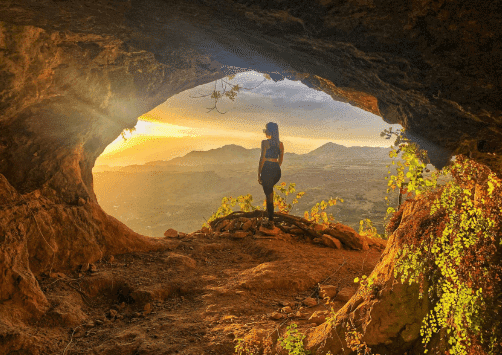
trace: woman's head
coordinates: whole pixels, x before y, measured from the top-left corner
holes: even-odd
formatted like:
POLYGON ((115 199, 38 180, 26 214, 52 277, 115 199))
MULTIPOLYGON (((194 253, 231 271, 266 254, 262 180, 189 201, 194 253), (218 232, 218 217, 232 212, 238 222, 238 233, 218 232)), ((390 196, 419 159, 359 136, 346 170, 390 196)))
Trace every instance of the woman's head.
POLYGON ((277 124, 273 122, 270 122, 266 124, 266 127, 264 131, 268 137, 269 136, 270 136, 273 144, 278 145, 279 145, 279 135, 278 126, 277 124))

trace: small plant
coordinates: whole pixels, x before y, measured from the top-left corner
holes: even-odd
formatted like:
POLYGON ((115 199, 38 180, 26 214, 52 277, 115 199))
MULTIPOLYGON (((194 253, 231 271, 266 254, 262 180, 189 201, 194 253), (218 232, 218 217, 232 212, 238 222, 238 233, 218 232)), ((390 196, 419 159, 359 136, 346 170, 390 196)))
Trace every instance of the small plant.
POLYGON ((237 203, 240 207, 240 211, 249 212, 260 209, 259 207, 252 204, 253 198, 251 194, 242 195, 235 198, 231 197, 223 197, 221 204, 217 211, 213 213, 209 219, 202 225, 208 227, 209 227, 209 223, 217 218, 224 217, 235 211, 233 209, 237 203))
MULTIPOLYGON (((274 194, 274 208, 277 208, 278 211, 282 213, 288 214, 291 210, 294 204, 298 203, 298 201, 306 192, 301 192, 297 193, 295 198, 289 204, 287 201, 288 195, 296 193, 296 183, 291 183, 287 186, 287 182, 283 182, 279 185, 274 186, 278 192, 274 194)), ((264 208, 266 208, 266 201, 263 202, 264 208)))
POLYGON ((375 280, 373 276, 367 277, 366 275, 362 275, 361 279, 360 280, 357 276, 354 280, 354 283, 359 283, 360 285, 360 292, 363 297, 367 297, 371 295, 375 290, 375 280))
POLYGON ((244 339, 240 338, 235 340, 238 342, 235 346, 234 351, 236 355, 258 355, 260 350, 258 345, 255 343, 246 342, 244 339))
POLYGON ((333 223, 336 221, 331 212, 328 215, 325 211, 328 206, 332 206, 336 205, 337 201, 342 203, 345 201, 342 199, 337 197, 335 198, 330 198, 326 203, 323 199, 321 202, 316 203, 316 205, 312 207, 310 213, 306 210, 303 217, 309 221, 314 221, 315 223, 327 226, 331 223, 333 223))
POLYGON ((363 236, 368 236, 366 237, 374 238, 387 239, 387 236, 385 235, 380 234, 377 232, 377 228, 373 226, 373 224, 371 220, 366 218, 367 219, 360 220, 359 225, 359 234, 363 236))
POLYGON ((310 355, 310 351, 304 349, 303 339, 305 338, 305 334, 301 333, 297 328, 297 324, 293 323, 289 326, 288 325, 286 332, 284 336, 278 339, 280 344, 284 349, 288 351, 288 355, 310 355))
POLYGON ((362 339, 363 336, 356 328, 352 323, 352 321, 348 320, 346 329, 345 334, 345 339, 348 347, 352 350, 357 352, 357 355, 372 355, 371 350, 367 345, 362 339))

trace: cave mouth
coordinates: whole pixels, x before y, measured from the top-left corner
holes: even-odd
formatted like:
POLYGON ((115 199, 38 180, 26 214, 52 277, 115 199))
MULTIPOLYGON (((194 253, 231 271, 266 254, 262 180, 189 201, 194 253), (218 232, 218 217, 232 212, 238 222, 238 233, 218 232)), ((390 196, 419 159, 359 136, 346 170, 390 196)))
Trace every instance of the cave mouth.
MULTIPOLYGON (((258 163, 260 141, 265 138, 262 129, 266 122, 273 121, 279 124, 281 141, 286 145, 281 182, 296 183, 297 192, 304 191, 305 195, 292 209, 290 213, 301 216, 318 202, 337 196, 345 202, 329 208, 336 221, 345 223, 357 230, 361 219, 372 219, 380 234, 384 232, 383 220, 387 206, 384 201, 389 147, 393 142, 380 137, 379 133, 390 126, 369 110, 375 110, 376 105, 371 98, 350 103, 334 100, 339 97, 299 80, 291 80, 277 73, 265 74, 254 71, 241 72, 179 93, 140 117, 133 131, 126 131, 107 147, 97 160, 93 169, 93 187, 98 202, 105 212, 116 218, 138 233, 153 237, 162 237, 165 230, 170 228, 187 233, 195 232, 219 207, 223 197, 252 194, 255 205, 261 206, 264 198, 261 186, 256 183, 256 168, 258 163), (236 86, 238 90, 232 100, 224 95, 236 86), (224 96, 216 102, 211 96, 216 89, 224 96)), ((395 130, 401 125, 389 125, 395 130)))

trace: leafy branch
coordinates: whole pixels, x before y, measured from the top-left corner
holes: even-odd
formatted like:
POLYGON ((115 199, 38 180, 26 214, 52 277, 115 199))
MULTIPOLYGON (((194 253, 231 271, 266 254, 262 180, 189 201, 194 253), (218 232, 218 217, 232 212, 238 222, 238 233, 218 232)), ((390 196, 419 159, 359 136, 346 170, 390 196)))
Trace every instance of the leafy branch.
POLYGON ((197 98, 210 97, 213 101, 213 106, 208 108, 207 114, 208 113, 214 110, 221 114, 224 114, 229 111, 221 112, 218 107, 218 102, 226 97, 232 101, 234 101, 238 94, 242 90, 253 90, 260 86, 264 82, 271 79, 270 74, 264 74, 265 79, 255 86, 249 88, 243 87, 238 84, 234 84, 228 81, 230 81, 235 78, 235 75, 232 75, 225 77, 229 80, 221 79, 214 81, 214 88, 211 92, 207 94, 203 94, 195 96, 188 96, 191 98, 197 98), (218 87, 222 87, 219 90, 218 87))

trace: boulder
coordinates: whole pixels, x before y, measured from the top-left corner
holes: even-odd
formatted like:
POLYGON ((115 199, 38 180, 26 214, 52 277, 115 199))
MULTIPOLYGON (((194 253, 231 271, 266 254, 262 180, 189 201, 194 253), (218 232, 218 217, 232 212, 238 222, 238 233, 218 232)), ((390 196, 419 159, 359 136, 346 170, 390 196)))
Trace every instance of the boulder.
POLYGON ((264 226, 260 226, 259 231, 264 234, 266 235, 273 236, 277 236, 281 231, 279 228, 274 226, 274 228, 272 229, 265 228, 264 226))
POLYGON ((368 250, 369 246, 367 240, 361 236, 352 228, 348 226, 339 223, 331 226, 327 229, 326 228, 325 233, 329 235, 338 239, 343 245, 349 249, 358 250, 368 250))
POLYGON ((320 288, 320 294, 323 298, 324 299, 331 299, 335 297, 337 295, 338 291, 336 286, 330 285, 321 285, 320 288))
POLYGON ((245 231, 236 231, 233 235, 232 237, 235 239, 244 239, 247 235, 248 237, 249 233, 245 231))
POLYGON ((327 234, 324 234, 320 239, 325 246, 330 247, 336 249, 342 249, 342 245, 340 241, 338 239, 327 234))
POLYGON ((178 237, 178 232, 175 230, 171 228, 169 229, 168 230, 164 232, 164 236, 167 238, 174 238, 178 237))
POLYGON ((249 220, 245 222, 244 223, 241 228, 242 228, 243 231, 245 231, 249 230, 252 226, 252 222, 253 221, 249 220))
POLYGON ((327 317, 329 314, 329 312, 327 311, 317 311, 313 313, 309 319, 309 321, 318 325, 323 323, 325 322, 327 317))
POLYGON ((357 291, 353 288, 342 288, 337 294, 335 298, 335 300, 343 302, 345 302, 349 301, 356 292, 357 291))
POLYGON ((317 306, 317 302, 314 298, 310 297, 306 297, 302 302, 306 307, 312 307, 317 306))

